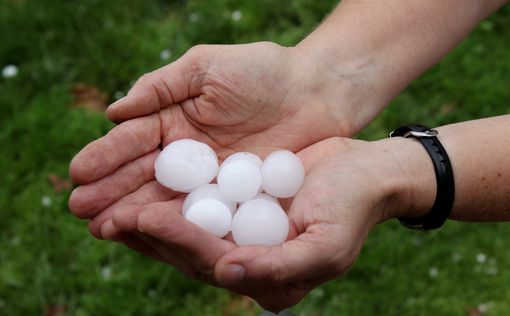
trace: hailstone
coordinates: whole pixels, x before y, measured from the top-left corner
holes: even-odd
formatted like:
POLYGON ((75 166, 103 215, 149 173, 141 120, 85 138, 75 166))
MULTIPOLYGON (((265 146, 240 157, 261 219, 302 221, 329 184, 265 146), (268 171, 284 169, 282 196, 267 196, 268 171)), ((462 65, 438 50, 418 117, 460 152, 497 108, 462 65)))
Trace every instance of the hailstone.
POLYGON ((243 202, 251 199, 259 193, 261 185, 261 173, 259 168, 254 164, 245 160, 239 159, 223 164, 217 177, 217 181, 219 186, 220 192, 227 198, 237 202, 243 202))
POLYGON ((198 187, 212 181, 216 175, 219 169, 217 156, 211 147, 204 143, 189 139, 182 139, 173 142, 166 146, 158 156, 155 162, 155 174, 157 181, 166 187, 179 192, 189 192, 198 187))
POLYGON ((231 155, 225 159, 220 168, 224 165, 230 162, 237 160, 243 160, 248 161, 254 164, 259 168, 261 167, 262 163, 262 161, 260 157, 252 153, 248 152, 238 152, 231 155))
POLYGON ((232 214, 235 212, 237 206, 235 202, 226 198, 219 190, 218 184, 207 184, 197 188, 187 195, 184 201, 182 208, 182 214, 185 215, 188 209, 194 204, 199 201, 207 198, 217 200, 225 204, 230 210, 232 214))
POLYGON ((286 240, 289 229, 289 222, 286 214, 280 206, 274 202, 263 199, 256 199, 245 202, 235 214, 231 226, 232 233, 235 243, 241 246, 250 245, 264 245, 268 246, 281 244, 286 240))
POLYGON ((229 208, 223 203, 217 200, 205 198, 191 205, 185 214, 186 219, 204 229, 217 237, 222 238, 228 234, 230 230, 232 218, 232 214, 229 208))
POLYGON ((301 161, 295 154, 287 150, 280 150, 274 152, 267 156, 263 163, 261 168, 262 180, 262 187, 265 192, 273 196, 281 198, 286 198, 293 197, 298 191, 304 182, 305 176, 305 171, 301 161))

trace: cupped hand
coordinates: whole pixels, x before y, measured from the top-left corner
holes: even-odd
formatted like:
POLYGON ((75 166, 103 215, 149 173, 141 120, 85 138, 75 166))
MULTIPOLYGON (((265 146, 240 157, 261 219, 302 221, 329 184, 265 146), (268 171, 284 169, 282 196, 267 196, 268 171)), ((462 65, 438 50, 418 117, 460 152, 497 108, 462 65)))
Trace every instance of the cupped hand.
POLYGON ((234 151, 247 150, 263 154, 275 148, 297 151, 322 139, 333 136, 352 136, 350 105, 354 100, 336 98, 334 105, 327 97, 348 89, 339 85, 334 91, 324 91, 323 82, 318 77, 317 63, 297 48, 286 48, 270 42, 261 42, 241 45, 201 45, 193 47, 177 61, 141 77, 125 97, 108 108, 108 116, 114 121, 118 122, 158 112, 162 123, 163 144, 178 138, 193 138, 213 145, 222 157, 234 151))
POLYGON ((369 143, 347 139, 332 138, 311 146, 298 153, 307 170, 306 182, 293 200, 289 201, 288 214, 290 225, 290 234, 288 240, 281 245, 269 247, 263 246, 248 246, 232 248, 215 263, 215 278, 219 285, 238 293, 253 297, 263 308, 276 312, 296 304, 310 291, 317 286, 341 275, 351 266, 358 254, 370 229, 377 223, 383 220, 384 205, 391 189, 379 168, 378 159, 384 159, 385 154, 381 150, 377 158, 369 143))
POLYGON ((327 86, 318 71, 325 66, 312 62, 303 52, 293 48, 285 48, 269 42, 239 45, 210 45, 196 46, 175 62, 141 77, 126 96, 108 109, 109 118, 119 122, 124 121, 113 129, 105 136, 87 145, 71 162, 70 173, 74 181, 81 185, 72 193, 69 203, 70 209, 77 217, 93 219, 90 225, 92 234, 99 238, 110 238, 113 234, 112 215, 114 209, 127 203, 141 205, 170 200, 178 195, 163 188, 154 182, 153 162, 161 147, 176 139, 191 138, 208 143, 215 149, 221 160, 235 151, 249 151, 263 155, 275 149, 299 150, 322 139, 335 135, 350 136, 356 131, 351 126, 351 118, 360 111, 353 109, 362 93, 346 93, 352 88, 348 80, 332 89, 322 89, 327 86))
POLYGON ((131 233, 141 238, 152 250, 148 253, 144 247, 143 253, 175 266, 187 275, 253 298, 263 307, 272 311, 278 311, 297 303, 316 286, 339 276, 349 268, 356 258, 369 231, 374 225, 387 217, 387 205, 397 187, 390 176, 398 166, 386 163, 394 160, 393 153, 384 145, 340 138, 331 138, 304 149, 298 153, 307 171, 306 181, 294 199, 282 201, 288 212, 290 227, 288 240, 281 245, 269 247, 263 246, 236 246, 229 238, 220 240, 187 221, 180 215, 181 197, 168 202, 158 202, 142 206, 126 205, 118 207, 113 214, 113 225, 125 233, 131 233))

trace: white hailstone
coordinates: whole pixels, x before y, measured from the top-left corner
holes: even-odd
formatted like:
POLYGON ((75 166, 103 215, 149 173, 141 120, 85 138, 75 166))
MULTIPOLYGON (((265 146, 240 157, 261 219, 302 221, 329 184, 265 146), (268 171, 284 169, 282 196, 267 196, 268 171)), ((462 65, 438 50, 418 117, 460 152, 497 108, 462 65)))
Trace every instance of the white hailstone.
MULTIPOLYGON (((277 204, 280 205, 279 201, 274 197, 264 193, 258 193, 253 199, 253 200, 258 199, 263 199, 277 204)), ((244 204, 248 202, 250 201, 248 201, 240 204, 240 207, 244 204)))
POLYGON ((236 11, 233 11, 231 16, 232 20, 237 21, 241 20, 242 16, 242 12, 238 10, 234 10, 236 11))
POLYGON ((225 159, 220 168, 224 165, 230 162, 238 160, 244 160, 252 163, 258 167, 259 169, 262 165, 262 161, 259 156, 249 152, 238 152, 231 155, 225 159))
POLYGON ((217 181, 219 186, 220 192, 229 199, 238 202, 243 202, 251 199, 259 193, 262 179, 260 169, 254 164, 245 160, 238 159, 222 165, 217 177, 217 181))
POLYGON ((223 203, 229 208, 233 215, 237 207, 236 202, 230 200, 223 195, 219 190, 218 184, 207 184, 197 188, 187 195, 184 201, 182 208, 182 213, 185 217, 187 211, 192 205, 201 200, 206 199, 213 199, 223 203))
POLYGON ((188 193, 200 186, 212 182, 218 171, 218 161, 215 152, 206 144, 190 139, 182 139, 173 142, 166 146, 158 156, 155 162, 155 176, 158 182, 164 186, 176 191, 188 193))
POLYGON ((247 202, 242 205, 235 214, 232 223, 231 228, 234 240, 236 244, 241 246, 250 245, 264 245, 268 246, 281 244, 286 240, 289 229, 289 224, 287 216, 283 209, 276 203, 263 199, 255 199, 247 202))
POLYGON ((172 54, 170 50, 169 49, 165 49, 160 52, 160 59, 163 60, 168 60, 171 56, 172 54))
POLYGON ((305 171, 300 159, 292 152, 285 150, 280 150, 272 153, 265 159, 261 167, 262 179, 262 187, 265 192, 273 196, 281 198, 286 198, 293 197, 298 191, 304 182, 305 176, 305 171))
POLYGON ((185 218, 203 229, 220 238, 222 238, 227 235, 230 230, 232 219, 232 214, 230 209, 223 203, 214 199, 209 199, 205 198, 195 203, 186 211, 185 218))
POLYGON ((7 65, 3 68, 2 73, 3 77, 6 78, 11 78, 17 76, 18 72, 18 67, 15 65, 14 65, 10 64, 12 65, 7 65))

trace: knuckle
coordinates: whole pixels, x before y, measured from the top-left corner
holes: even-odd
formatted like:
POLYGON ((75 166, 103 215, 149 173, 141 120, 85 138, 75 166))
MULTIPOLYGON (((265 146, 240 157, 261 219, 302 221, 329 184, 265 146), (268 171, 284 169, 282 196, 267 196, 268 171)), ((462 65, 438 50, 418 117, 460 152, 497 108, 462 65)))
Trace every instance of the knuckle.
POLYGON ((282 260, 277 260, 279 261, 272 261, 269 263, 268 276, 267 275, 268 281, 269 281, 275 284, 277 284, 281 283, 285 281, 285 278, 288 274, 289 270, 287 266, 282 260))
POLYGON ((174 225, 168 224, 172 222, 168 218, 169 215, 163 214, 160 212, 155 212, 143 207, 141 213, 138 218, 137 224, 138 230, 148 233, 157 237, 162 237, 166 240, 175 240, 179 238, 184 233, 183 228, 179 225, 174 225), (165 215, 164 217, 161 215, 165 215))
POLYGON ((145 85, 150 83, 152 79, 151 72, 147 73, 146 73, 139 77, 135 84, 136 85, 145 85))
POLYGON ((203 44, 199 44, 194 46, 189 49, 188 50, 185 55, 188 57, 195 58, 199 58, 206 54, 208 50, 210 47, 210 45, 203 44))
POLYGON ((121 124, 116 127, 109 132, 111 136, 112 143, 116 144, 121 143, 122 140, 127 137, 126 143, 135 144, 135 146, 139 146, 143 143, 141 138, 137 129, 133 127, 129 124, 121 124))

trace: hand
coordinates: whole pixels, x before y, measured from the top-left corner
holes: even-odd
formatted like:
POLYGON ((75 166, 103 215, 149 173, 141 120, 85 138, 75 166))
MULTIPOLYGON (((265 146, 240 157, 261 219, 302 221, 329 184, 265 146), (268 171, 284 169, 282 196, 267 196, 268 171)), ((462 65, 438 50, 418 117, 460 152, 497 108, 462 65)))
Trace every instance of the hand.
POLYGON ((72 193, 69 203, 70 210, 79 218, 91 218, 90 229, 93 235, 99 238, 112 238, 115 232, 111 218, 114 209, 127 203, 141 205, 169 200, 177 196, 175 192, 164 189, 154 181, 153 163, 160 147, 180 138, 193 138, 210 144, 222 159, 233 152, 245 150, 264 155, 273 150, 283 148, 296 151, 320 140, 335 135, 350 136, 364 125, 353 123, 358 116, 366 110, 360 110, 366 88, 359 73, 351 78, 349 73, 326 74, 325 69, 329 69, 318 59, 310 59, 305 52, 292 48, 284 48, 275 44, 265 42, 242 45, 222 46, 196 46, 177 61, 140 78, 125 98, 112 105, 108 110, 109 117, 116 121, 128 120, 117 126, 105 136, 86 146, 72 161, 70 171, 73 180, 81 185, 72 193), (102 236, 101 230, 108 235, 102 236))
POLYGON ((253 298, 263 307, 272 311, 278 311, 295 304, 316 286, 339 276, 349 268, 356 258, 369 231, 375 224, 397 215, 396 210, 407 210, 411 202, 417 199, 401 194, 409 185, 406 168, 401 165, 401 161, 426 165, 428 158, 419 143, 404 139, 369 143, 347 139, 331 138, 311 146, 298 153, 307 171, 306 182, 293 200, 283 201, 290 220, 290 233, 287 241, 282 245, 273 247, 257 246, 236 247, 229 238, 225 240, 217 238, 188 222, 180 215, 181 199, 139 207, 129 206, 118 208, 112 217, 114 225, 126 232, 137 234, 144 233, 144 240, 155 248, 155 254, 148 254, 158 259, 173 265, 190 276, 253 298))

